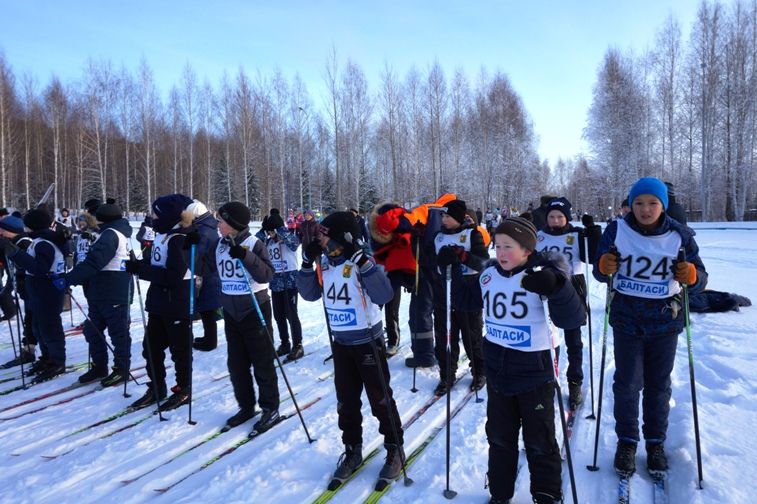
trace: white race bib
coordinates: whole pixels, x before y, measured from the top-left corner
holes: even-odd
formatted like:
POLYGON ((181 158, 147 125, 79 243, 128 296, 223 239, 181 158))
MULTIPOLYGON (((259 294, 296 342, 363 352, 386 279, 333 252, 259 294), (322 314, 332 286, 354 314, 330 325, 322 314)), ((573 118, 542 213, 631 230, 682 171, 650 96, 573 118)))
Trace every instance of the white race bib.
POLYGON ((554 251, 563 255, 566 259, 571 268, 571 274, 575 274, 575 272, 580 272, 582 263, 580 259, 579 234, 576 230, 562 235, 551 235, 540 230, 537 233, 537 243, 536 248, 538 252, 547 251, 554 251))
MULTIPOLYGON (((228 295, 250 295, 250 287, 247 280, 249 276, 254 293, 268 288, 268 284, 259 284, 253 280, 249 274, 246 275, 240 260, 229 256, 230 245, 226 244, 223 240, 219 240, 216 250, 216 263, 221 284, 221 293, 228 295)), ((251 252, 258 239, 253 236, 248 236, 240 245, 247 248, 251 252)))
POLYGON ((327 260, 323 259, 321 264, 322 268, 324 302, 331 330, 337 332, 343 331, 362 330, 372 327, 382 320, 380 309, 363 290, 365 307, 361 295, 362 287, 359 283, 358 267, 349 260, 338 266, 330 266, 327 260))
POLYGON ((557 329, 550 321, 544 309, 544 303, 538 294, 527 291, 520 285, 525 272, 521 272, 509 278, 502 276, 493 265, 483 271, 479 280, 481 287, 484 306, 484 318, 486 326, 486 339, 500 346, 528 352, 547 350, 554 344, 557 337, 557 329))
POLYGON ((619 220, 616 233, 615 245, 620 255, 618 270, 613 279, 613 287, 619 292, 630 296, 653 299, 663 299, 678 294, 681 289, 679 284, 675 280, 672 267, 682 243, 681 236, 676 232, 671 230, 664 234, 655 236, 644 236, 632 230, 624 220, 619 220))

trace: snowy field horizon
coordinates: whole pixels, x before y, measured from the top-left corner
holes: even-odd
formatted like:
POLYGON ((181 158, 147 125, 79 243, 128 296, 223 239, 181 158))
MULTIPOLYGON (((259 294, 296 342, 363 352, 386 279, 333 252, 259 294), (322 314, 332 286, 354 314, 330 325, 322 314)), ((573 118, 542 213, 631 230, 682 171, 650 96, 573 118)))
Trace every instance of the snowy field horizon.
MULTIPOLYGON (((214 352, 194 352, 194 399, 192 415, 197 425, 187 424, 187 407, 168 412, 164 423, 148 409, 114 417, 144 392, 144 386, 127 385, 132 398, 124 398, 120 387, 101 390, 94 383, 57 393, 77 380, 81 368, 27 389, 7 392, 20 384, 18 368, 0 371, 0 503, 117 502, 121 503, 258 502, 309 503, 321 498, 343 448, 337 421, 332 362, 324 362, 329 352, 322 305, 298 300, 306 356, 284 367, 298 402, 314 442, 310 445, 296 416, 282 422, 268 432, 231 450, 246 438, 253 420, 204 443, 238 410, 227 375, 223 321, 219 322, 219 346, 214 352)), ((670 465, 668 484, 670 503, 753 503, 752 481, 757 457, 757 437, 752 434, 757 415, 757 386, 752 374, 757 357, 754 341, 757 318, 755 306, 736 312, 692 315, 692 334, 704 471, 704 490, 697 489, 697 469, 685 331, 680 335, 674 371, 669 433, 666 444, 670 465)), ((417 393, 411 393, 412 370, 404 366, 404 358, 410 355, 408 320, 409 295, 403 294, 400 311, 401 349, 389 362, 391 383, 403 423, 412 423, 404 434, 407 455, 424 446, 407 471, 416 483, 405 488, 400 481, 390 487, 382 501, 397 503, 447 502, 441 494, 445 487, 445 400, 437 401, 416 418, 415 413, 428 403, 439 375, 436 368, 418 370, 417 393)), ((691 224, 709 277, 708 288, 755 298, 751 290, 757 271, 757 222, 707 222, 691 224)), ((487 467, 486 404, 465 399, 471 379, 467 370, 451 393, 452 408, 460 410, 451 423, 451 488, 459 493, 453 503, 484 503, 490 498, 484 486, 487 467)), ((616 503, 617 479, 612 467, 616 441, 612 413, 613 344, 609 332, 597 473, 585 469, 592 461, 596 422, 584 418, 591 408, 587 400, 575 425, 571 444, 579 503, 616 503)), ((333 497, 332 502, 353 503, 368 500, 384 458, 383 449, 333 497)), ((605 287, 592 280, 590 284, 595 395, 598 391, 605 287)), ((132 371, 142 384, 146 380, 141 349, 144 333, 138 300, 131 305, 132 371)), ((636 457, 639 471, 630 483, 633 503, 652 503, 652 480, 645 474, 643 446, 636 457)), ((363 400, 364 457, 381 446, 377 423, 363 400)), ((87 346, 82 335, 66 337, 68 366, 87 364, 87 346)), ((13 359, 9 328, 16 334, 15 322, 0 327, 0 363, 13 359)), ((527 469, 523 468, 517 482, 514 504, 531 502, 527 469)), ((295 410, 280 374, 281 414, 295 410)), ((566 503, 571 501, 567 465, 563 462, 563 491, 566 503)), ((584 327, 584 372, 589 383, 588 334, 584 327)), ((86 301, 78 286, 73 295, 86 308, 86 301)), ((73 326, 85 320, 74 306, 73 326)), ((71 315, 63 313, 64 330, 72 327, 71 315)), ((193 327, 195 338, 203 334, 199 321, 193 327)), ((168 386, 173 384, 173 367, 168 369, 168 386)), ((149 284, 141 282, 143 294, 149 284)))

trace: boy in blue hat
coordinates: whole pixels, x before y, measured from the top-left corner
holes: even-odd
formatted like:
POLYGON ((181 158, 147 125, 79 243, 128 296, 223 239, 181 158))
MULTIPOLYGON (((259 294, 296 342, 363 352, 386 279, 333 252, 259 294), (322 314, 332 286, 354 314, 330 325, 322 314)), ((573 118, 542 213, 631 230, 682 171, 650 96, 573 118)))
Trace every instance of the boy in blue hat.
POLYGON ((665 212, 669 202, 667 188, 658 178, 646 177, 636 182, 630 190, 629 199, 632 211, 623 218, 609 224, 600 241, 597 252, 599 263, 593 274, 599 280, 607 283, 612 275, 613 296, 610 307, 610 324, 613 328, 616 369, 613 382, 615 427, 618 441, 614 462, 616 472, 623 477, 635 473, 636 446, 640 438, 638 423, 640 393, 643 389, 643 422, 642 431, 646 444, 648 471, 653 474, 666 471, 668 466, 663 444, 666 438, 671 394, 671 373, 673 368, 678 335, 684 327, 684 312, 681 305, 681 285, 687 285, 691 293, 702 291, 707 281, 707 274, 700 258, 692 230, 667 216, 665 212), (680 249, 685 251, 684 261, 676 260, 680 249))

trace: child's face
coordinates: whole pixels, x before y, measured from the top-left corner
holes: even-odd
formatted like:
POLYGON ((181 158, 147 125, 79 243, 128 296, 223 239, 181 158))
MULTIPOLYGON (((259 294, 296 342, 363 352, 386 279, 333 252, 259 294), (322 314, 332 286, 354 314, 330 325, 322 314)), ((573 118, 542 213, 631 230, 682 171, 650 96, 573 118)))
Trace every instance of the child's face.
POLYGON ((84 220, 80 220, 77 222, 78 228, 78 229, 83 230, 87 227, 87 222, 84 220))
POLYGON ((565 215, 561 212, 557 210, 553 210, 548 213, 547 218, 548 227, 558 229, 565 227, 567 224, 567 219, 565 215))
POLYGON ((637 221, 643 226, 655 226, 664 210, 661 201, 655 196, 648 194, 643 194, 636 197, 632 204, 632 210, 637 221))
POLYGON ((445 213, 443 213, 442 216, 442 226, 446 229, 450 230, 455 229, 461 225, 456 220, 445 213))
POLYGON ((235 230, 227 223, 223 219, 219 219, 218 228, 219 233, 224 237, 231 235, 233 235, 232 236, 236 234, 235 230))
POLYGON ((531 252, 520 245, 518 242, 508 235, 503 233, 499 233, 495 235, 495 245, 496 257, 500 267, 506 271, 510 271, 526 263, 531 252))

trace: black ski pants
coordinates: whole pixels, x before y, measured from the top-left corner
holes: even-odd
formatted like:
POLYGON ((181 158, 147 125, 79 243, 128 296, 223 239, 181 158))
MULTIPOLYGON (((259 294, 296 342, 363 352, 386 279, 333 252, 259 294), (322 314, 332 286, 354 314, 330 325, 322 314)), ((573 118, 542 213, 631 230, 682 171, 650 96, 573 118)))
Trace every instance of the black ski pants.
POLYGON ((402 286, 397 286, 394 290, 394 297, 383 307, 385 314, 385 323, 388 345, 394 346, 399 345, 400 339, 399 311, 402 293, 402 286))
POLYGON ((191 322, 189 318, 173 319, 153 313, 149 313, 146 333, 143 342, 143 350, 142 354, 146 361, 148 375, 153 383, 157 385, 158 389, 166 388, 165 350, 169 348, 175 368, 176 384, 183 390, 189 388, 191 383, 191 367, 192 349, 191 322), (149 358, 150 354, 153 359, 152 366, 149 358))
POLYGON ((332 347, 335 375, 335 381, 339 427, 342 432, 342 440, 344 444, 353 444, 362 443, 362 431, 361 396, 364 387, 370 404, 372 414, 379 422, 379 433, 383 435, 385 443, 403 445, 403 434, 401 422, 391 388, 385 348, 381 339, 376 339, 373 344, 345 345, 335 342, 332 347), (379 364, 383 372, 383 377, 386 381, 389 403, 387 403, 379 371, 379 364), (391 414, 394 419, 394 424, 398 431, 395 436, 390 418, 391 414), (373 350, 375 344, 378 355, 378 364, 376 361, 373 350))
POLYGON ((489 381, 487 387, 488 397, 486 430, 489 446, 488 479, 491 497, 506 501, 513 497, 518 463, 518 441, 520 428, 523 427, 523 435, 531 482, 530 490, 532 495, 541 492, 558 498, 562 495, 561 460, 555 434, 554 383, 548 382, 533 390, 515 395, 505 395, 498 393, 489 381))
POLYGON ((280 341, 285 346, 289 344, 289 330, 288 326, 291 327, 292 344, 295 346, 302 344, 302 330, 297 308, 298 298, 298 292, 296 288, 291 288, 279 292, 271 291, 271 301, 273 305, 273 313, 278 329, 280 341))
POLYGON ((85 322, 83 333, 89 347, 89 352, 96 367, 107 368, 108 362, 108 347, 104 339, 106 327, 115 352, 114 363, 119 369, 127 371, 130 369, 131 346, 129 308, 127 304, 116 305, 100 302, 90 302, 88 310, 89 321, 85 322))
MULTIPOLYGON (((224 311, 225 331, 227 342, 227 364, 234 393, 240 409, 251 411, 255 406, 256 398, 253 380, 253 374, 259 390, 259 404, 261 408, 272 410, 279 409, 279 399, 278 380, 275 368, 275 358, 270 329, 262 327, 257 313, 253 311, 244 318, 238 321, 224 311)), ((259 306, 262 312, 268 328, 270 328, 271 316, 271 303, 267 301, 259 306)))

